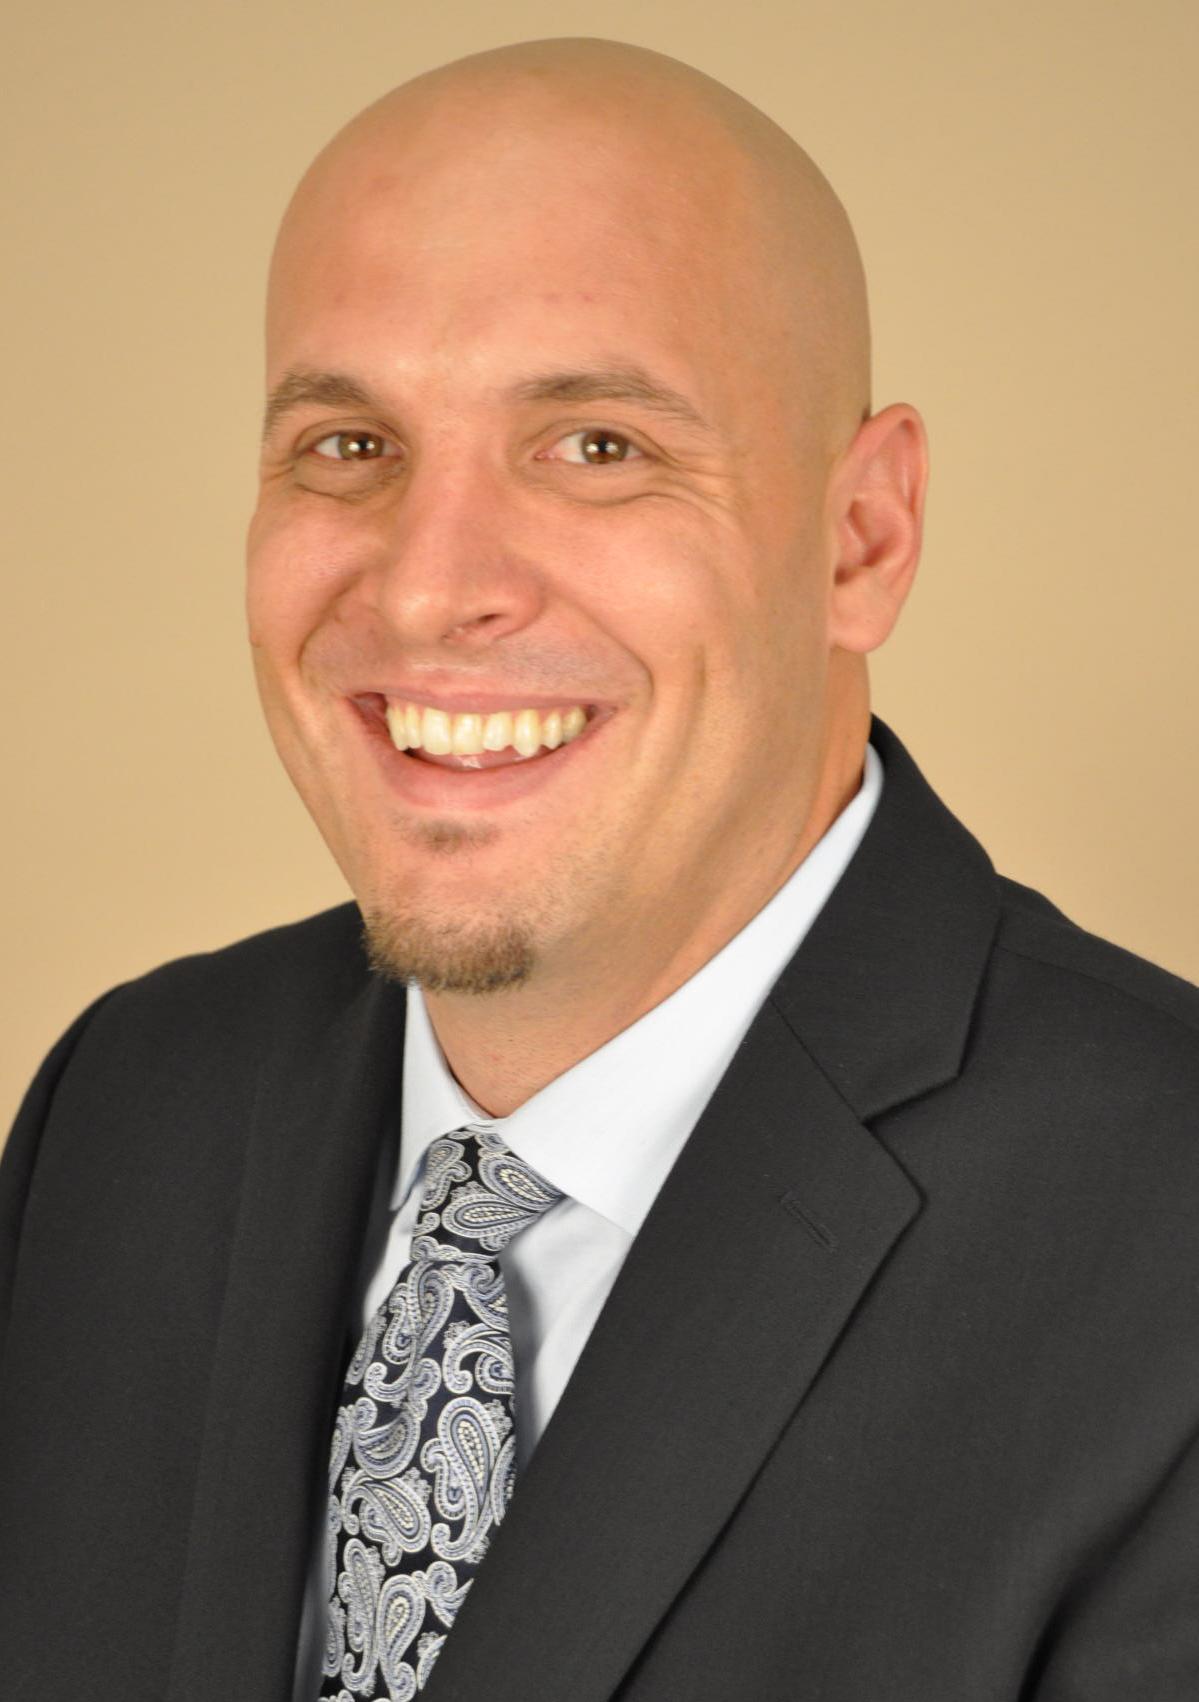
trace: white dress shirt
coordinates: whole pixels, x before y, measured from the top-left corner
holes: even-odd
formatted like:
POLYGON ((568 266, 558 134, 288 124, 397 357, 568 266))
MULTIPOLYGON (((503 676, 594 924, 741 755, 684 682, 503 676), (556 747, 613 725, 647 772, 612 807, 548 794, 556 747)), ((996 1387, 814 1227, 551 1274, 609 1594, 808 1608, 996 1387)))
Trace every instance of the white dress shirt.
MULTIPOLYGON (((464 1091, 447 1067, 419 988, 409 988, 403 1066, 401 1145, 391 1204, 394 1213, 384 1251, 364 1296, 362 1327, 385 1300, 407 1260, 420 1200, 425 1155, 434 1140, 466 1125, 495 1131, 507 1146, 567 1197, 521 1232, 501 1253, 516 1371, 514 1403, 518 1474, 544 1431, 641 1224, 761 1005, 846 869, 875 811, 883 784, 882 762, 868 746, 862 784, 856 796, 779 891, 730 942, 677 990, 628 1028, 554 1080, 505 1118, 490 1118, 464 1091)), ((315 1564, 306 1610, 306 1672, 323 1629, 322 1567, 315 1564)), ((298 1684, 295 1702, 311 1702, 320 1688, 316 1678, 298 1684)))

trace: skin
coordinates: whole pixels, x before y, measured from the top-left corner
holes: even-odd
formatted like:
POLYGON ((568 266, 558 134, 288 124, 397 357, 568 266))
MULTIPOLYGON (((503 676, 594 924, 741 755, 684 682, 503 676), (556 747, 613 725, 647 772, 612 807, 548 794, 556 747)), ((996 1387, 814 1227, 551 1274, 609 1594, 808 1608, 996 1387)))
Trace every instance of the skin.
POLYGON ((433 1025, 453 1072, 484 1109, 503 1116, 670 994, 729 940, 776 892, 858 789, 870 720, 865 656, 891 632, 917 565, 927 456, 920 416, 904 404, 870 415, 868 330, 860 261, 843 209, 806 154, 752 106, 678 61, 614 43, 557 40, 480 54, 404 85, 355 119, 315 161, 287 211, 272 266, 268 310, 267 391, 296 373, 333 372, 353 378, 363 399, 285 396, 263 444, 260 495, 249 538, 249 627, 262 701, 277 749, 362 907, 379 965, 425 985, 433 1025), (434 806, 396 793, 352 698, 370 690, 464 707, 481 696, 516 706, 544 699, 602 706, 602 721, 526 794, 475 807, 463 787, 434 806), (512 394, 529 374, 635 367, 688 400, 704 424, 673 418, 633 395, 586 402, 512 394), (588 465, 579 432, 616 433, 620 459, 588 465), (350 432, 370 433, 377 455, 339 460, 350 432))

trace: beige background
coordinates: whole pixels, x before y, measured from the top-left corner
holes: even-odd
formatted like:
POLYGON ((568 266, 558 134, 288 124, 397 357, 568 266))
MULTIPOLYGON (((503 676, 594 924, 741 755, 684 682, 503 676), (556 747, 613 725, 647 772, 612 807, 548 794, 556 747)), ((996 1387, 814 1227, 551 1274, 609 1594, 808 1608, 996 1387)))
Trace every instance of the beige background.
POLYGON ((519 0, 500 12, 475 0, 437 6, 318 0, 44 0, 6 22, 4 329, 6 828, 3 844, 4 957, 11 996, 0 1097, 6 1112, 45 1047, 85 1002, 118 978, 341 899, 341 881, 285 781, 260 727, 241 636, 239 564, 255 454, 260 288, 274 220, 306 159, 351 112, 396 81, 463 52, 523 37, 597 32, 670 51, 727 81, 804 140, 845 198, 864 248, 876 315, 876 400, 909 399, 926 412, 934 460, 925 568, 902 629, 876 668, 877 703, 1005 871, 1045 889, 1078 920, 1188 975, 1199 976, 1194 878, 1196 553, 1199 45, 1195 0, 849 0, 708 7, 643 0, 519 0))

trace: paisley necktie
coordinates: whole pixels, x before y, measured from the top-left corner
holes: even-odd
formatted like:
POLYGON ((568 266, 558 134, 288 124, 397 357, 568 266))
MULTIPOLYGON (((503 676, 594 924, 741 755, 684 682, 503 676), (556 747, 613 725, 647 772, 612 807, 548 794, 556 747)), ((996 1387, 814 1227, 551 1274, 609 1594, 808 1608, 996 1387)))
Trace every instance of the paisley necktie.
POLYGON ((489 1131, 467 1127, 430 1145, 410 1258, 387 1300, 370 1321, 347 1372, 331 1453, 327 1582, 330 1603, 321 1696, 347 1702, 409 1699, 423 1686, 511 1497, 514 1477, 513 1361, 499 1251, 562 1196, 489 1131))

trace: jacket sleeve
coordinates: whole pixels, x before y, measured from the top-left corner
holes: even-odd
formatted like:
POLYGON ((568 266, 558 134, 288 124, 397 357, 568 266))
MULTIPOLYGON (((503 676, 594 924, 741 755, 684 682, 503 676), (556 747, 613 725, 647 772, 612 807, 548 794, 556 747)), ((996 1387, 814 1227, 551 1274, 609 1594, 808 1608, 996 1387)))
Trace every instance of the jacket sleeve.
POLYGON ((1150 1502, 1064 1605, 1041 1644, 1037 1681, 1028 1688, 1028 1702, 1190 1702, 1199 1695, 1199 1441, 1197 1434, 1162 1482, 1150 1502))
POLYGON ((48 1054, 26 1094, 0 1158, 0 1367, 3 1363, 25 1209, 36 1168, 42 1134, 59 1084, 83 1034, 101 1005, 112 995, 107 992, 83 1012, 48 1054))

